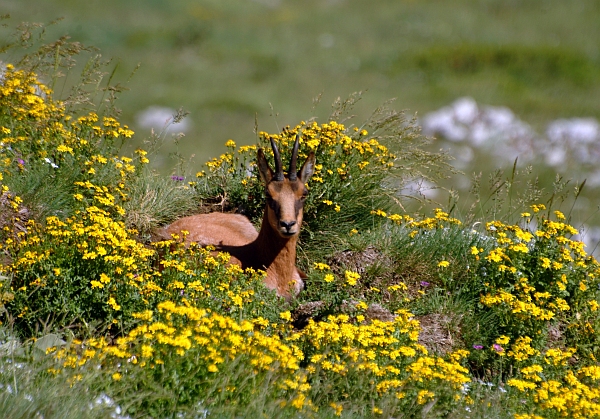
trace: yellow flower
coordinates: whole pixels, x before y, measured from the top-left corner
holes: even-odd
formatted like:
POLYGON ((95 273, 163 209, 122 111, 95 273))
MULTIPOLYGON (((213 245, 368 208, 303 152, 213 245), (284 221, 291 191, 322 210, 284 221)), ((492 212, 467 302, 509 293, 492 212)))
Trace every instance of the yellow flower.
POLYGON ((121 309, 121 306, 117 304, 117 303, 114 297, 111 296, 108 300, 107 303, 113 310, 118 311, 121 309))
POLYGON ((333 402, 331 403, 330 404, 330 408, 331 406, 334 410, 334 414, 337 416, 341 416, 342 410, 343 412, 343 407, 341 404, 337 404, 333 402))
POLYGON ((311 149, 313 150, 317 148, 319 146, 320 142, 318 139, 311 139, 307 141, 306 142, 307 146, 311 149))
POLYGON ((502 248, 497 248, 492 250, 491 250, 489 254, 486 258, 487 260, 495 262, 501 262, 504 255, 502 248))
POLYGON ((545 210, 546 208, 544 204, 535 204, 531 206, 531 207, 534 213, 538 213, 541 210, 545 210))
POLYGON ((73 148, 64 145, 60 145, 57 147, 57 151, 59 152, 72 154, 73 156, 73 148))
POLYGON ((542 263, 542 267, 547 269, 551 267, 551 260, 549 258, 543 257, 541 259, 542 263))
POLYGON ((518 243, 520 244, 516 244, 509 246, 509 250, 510 249, 517 252, 528 253, 529 251, 528 247, 523 243, 518 243))
POLYGON ((366 310, 368 309, 368 305, 363 301, 360 301, 360 302, 356 304, 356 308, 360 310, 366 310))
POLYGON ((435 395, 434 393, 428 390, 420 390, 417 396, 417 403, 420 404, 424 404, 430 399, 434 397, 435 395))
POLYGON ((527 390, 528 389, 534 389, 536 388, 536 384, 528 381, 517 379, 509 379, 507 382, 508 385, 516 388, 523 392, 527 390))
POLYGON ((93 281, 90 281, 91 287, 92 289, 97 288, 104 288, 104 284, 103 284, 100 282, 95 280, 91 280, 93 281))
POLYGON ((409 288, 402 282, 399 283, 394 285, 392 285, 387 287, 387 290, 391 292, 393 292, 399 290, 406 290, 409 288))
POLYGON ((345 272, 345 276, 347 283, 351 286, 357 285, 356 284, 357 282, 360 277, 360 276, 358 273, 346 270, 345 272))
POLYGON ((329 270, 331 269, 330 266, 324 263, 315 262, 314 265, 314 269, 323 271, 324 270, 329 270))
POLYGON ((373 210, 370 212, 371 214, 380 216, 385 217, 387 216, 386 212, 380 209, 376 209, 378 210, 373 210))
POLYGON ((519 228, 515 231, 515 236, 521 240, 526 242, 530 242, 532 240, 533 236, 529 231, 524 231, 519 228))
POLYGON ((280 318, 286 321, 290 321, 291 319, 291 315, 290 311, 283 311, 285 312, 281 312, 279 316, 280 318))
POLYGON ((508 343, 510 340, 511 339, 507 336, 503 335, 496 339, 496 343, 499 344, 508 344, 508 343))
POLYGON ((437 266, 443 268, 445 268, 449 266, 450 264, 449 262, 444 260, 444 261, 439 262, 437 266))

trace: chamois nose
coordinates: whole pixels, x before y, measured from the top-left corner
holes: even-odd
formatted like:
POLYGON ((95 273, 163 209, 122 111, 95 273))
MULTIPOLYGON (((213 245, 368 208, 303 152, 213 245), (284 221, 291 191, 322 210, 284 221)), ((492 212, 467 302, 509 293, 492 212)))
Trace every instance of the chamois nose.
POLYGON ((296 221, 284 222, 286 221, 280 221, 280 226, 284 228, 289 232, 292 227, 296 224, 296 221))

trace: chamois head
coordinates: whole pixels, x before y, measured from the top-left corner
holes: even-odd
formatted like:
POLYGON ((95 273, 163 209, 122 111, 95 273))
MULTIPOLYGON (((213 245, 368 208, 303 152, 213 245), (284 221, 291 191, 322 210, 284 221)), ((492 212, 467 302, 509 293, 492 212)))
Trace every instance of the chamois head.
POLYGON ((310 153, 300 170, 296 170, 299 144, 299 133, 295 140, 290 161, 288 174, 284 176, 280 154, 274 141, 271 137, 271 144, 273 151, 275 163, 275 172, 271 169, 265 157, 263 150, 259 148, 257 159, 260 176, 265 184, 266 208, 266 217, 271 227, 275 231, 283 238, 290 238, 298 235, 303 217, 303 207, 308 191, 305 185, 314 172, 315 160, 314 152, 310 153))

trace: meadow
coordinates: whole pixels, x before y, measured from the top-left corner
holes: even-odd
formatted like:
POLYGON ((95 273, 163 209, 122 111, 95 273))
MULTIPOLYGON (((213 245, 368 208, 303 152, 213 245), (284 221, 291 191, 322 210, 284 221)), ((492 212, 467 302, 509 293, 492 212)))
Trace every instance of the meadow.
MULTIPOLYGON (((327 123, 333 110, 329 104, 363 91, 351 114, 365 121, 375 109, 395 97, 394 108, 406 110, 406 116, 421 118, 461 97, 470 96, 482 106, 506 106, 542 137, 549 123, 559 118, 590 117, 599 120, 600 73, 598 3, 592 0, 569 2, 533 0, 528 2, 488 0, 445 2, 437 0, 409 1, 378 0, 370 3, 342 0, 295 2, 285 0, 221 1, 108 1, 30 0, 26 9, 20 0, 5 0, 0 7, 0 15, 12 15, 0 29, 3 50, 13 41, 11 28, 20 21, 41 22, 42 27, 30 29, 29 43, 43 34, 50 41, 66 34, 89 49, 87 56, 96 64, 111 61, 114 95, 119 97, 119 120, 138 134, 124 146, 128 154, 141 147, 153 154, 150 165, 164 174, 193 178, 201 163, 226 152, 225 142, 232 138, 239 146, 257 144, 259 131, 276 132, 309 115, 327 123), (187 115, 182 123, 170 126, 159 150, 152 149, 151 126, 157 134, 178 108, 187 115), (155 106, 172 109, 153 118, 149 125, 139 118, 155 106)), ((426 196, 436 202, 425 206, 405 202, 412 212, 443 206, 466 217, 477 197, 472 189, 477 187, 482 201, 490 200, 501 176, 510 178, 514 161, 491 151, 492 144, 481 149, 466 149, 438 136, 427 148, 432 152, 446 150, 456 159, 451 163, 462 171, 426 184, 426 196)), ((600 229, 597 180, 600 176, 594 164, 580 164, 567 149, 565 164, 549 166, 539 151, 532 160, 519 159, 517 167, 527 181, 548 192, 556 189, 556 183, 566 183, 571 193, 588 179, 571 211, 571 222, 583 231, 589 246, 595 247, 600 229)), ((78 82, 88 60, 80 59, 52 88, 64 99, 78 82)), ((14 63, 19 59, 20 49, 8 48, 2 60, 14 63)))
POLYGON ((241 145, 225 140, 223 153, 198 166, 193 176, 167 176, 151 169, 151 160, 167 136, 158 132, 145 147, 132 147, 136 134, 118 118, 118 86, 100 62, 89 61, 68 96, 54 92, 71 64, 86 55, 80 44, 66 40, 34 47, 24 31, 13 48, 26 48, 16 64, 6 62, 0 84, 1 197, 0 410, 6 417, 223 418, 243 417, 312 418, 559 418, 600 418, 600 333, 600 266, 577 238, 577 230, 568 223, 573 196, 562 201, 519 178, 516 169, 496 190, 492 198, 459 217, 440 207, 424 214, 409 213, 398 191, 415 178, 442 178, 453 171, 446 154, 431 150, 411 117, 388 106, 376 108, 365 120, 352 114, 359 95, 335 102, 329 120, 320 123, 307 113, 306 118, 276 131, 257 130, 257 145, 241 145), (262 285, 264 273, 228 265, 229 255, 182 244, 182 237, 153 242, 153 230, 188 213, 213 210, 241 212, 258 224, 265 199, 255 164, 257 146, 265 147, 272 138, 289 159, 289 144, 300 131, 300 159, 313 150, 317 156, 316 174, 310 179, 298 264, 308 275, 307 287, 295 300, 284 301, 262 285))
MULTIPOLYGON (((571 117, 600 117, 596 99, 600 92, 598 2, 591 0, 578 0, 568 4, 555 0, 507 1, 485 0, 460 0, 450 4, 441 0, 409 1, 378 0, 368 3, 346 0, 292 2, 287 0, 225 1, 107 1, 30 0, 26 9, 20 0, 5 0, 0 8, 0 14, 11 14, 9 28, 1 28, 0 39, 9 40, 12 26, 20 21, 49 23, 63 17, 62 21, 44 29, 49 41, 65 34, 84 45, 97 47, 103 59, 118 64, 115 75, 122 87, 131 89, 120 94, 121 119, 139 134, 132 143, 139 147, 149 132, 136 125, 136 113, 154 105, 189 111, 190 128, 177 146, 168 140, 163 146, 164 155, 178 150, 185 155, 197 154, 197 165, 225 151, 224 143, 229 137, 241 145, 255 144, 256 136, 251 135, 257 118, 260 129, 274 133, 287 124, 297 124, 298 115, 318 116, 325 123, 331 111, 330 104, 338 97, 344 98, 356 91, 367 91, 354 112, 362 120, 388 99, 396 98, 395 107, 422 116, 463 96, 472 96, 478 103, 508 107, 541 132, 552 119, 571 117), (320 96, 320 106, 313 103, 320 96)), ((62 94, 79 79, 75 70, 54 89, 62 94)), ((173 164, 157 155, 152 164, 169 171, 173 164)), ((7 50, 7 62, 16 62, 7 50)), ((475 170, 488 168, 483 164, 475 170)))

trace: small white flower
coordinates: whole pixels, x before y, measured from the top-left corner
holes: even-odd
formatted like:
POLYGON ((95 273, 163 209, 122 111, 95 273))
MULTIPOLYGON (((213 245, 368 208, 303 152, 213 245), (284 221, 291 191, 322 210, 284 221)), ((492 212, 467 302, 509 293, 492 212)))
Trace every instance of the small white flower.
POLYGON ((51 167, 55 168, 55 169, 59 167, 58 165, 57 165, 48 158, 45 158, 45 162, 51 165, 51 167))

